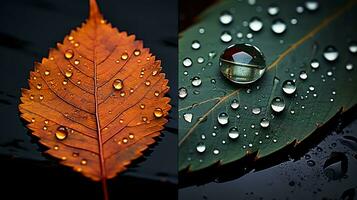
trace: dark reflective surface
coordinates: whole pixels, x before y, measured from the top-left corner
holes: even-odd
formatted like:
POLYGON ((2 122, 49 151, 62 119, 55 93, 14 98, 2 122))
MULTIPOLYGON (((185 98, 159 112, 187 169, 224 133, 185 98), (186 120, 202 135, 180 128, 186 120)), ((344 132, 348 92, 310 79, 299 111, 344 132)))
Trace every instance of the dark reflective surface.
MULTIPOLYGON (((55 161, 41 154, 42 147, 37 144, 19 117, 18 108, 17 108, 21 94, 20 88, 28 87, 27 80, 35 62, 48 55, 49 48, 54 48, 57 41, 61 42, 66 34, 79 25, 88 17, 88 1, 54 0, 10 0, 1 2, 0 11, 0 55, 1 65, 0 92, 0 166, 1 196, 12 195, 12 199, 24 195, 38 199, 49 199, 47 195, 40 195, 41 192, 53 194, 50 199, 73 199, 77 197, 84 199, 102 199, 101 186, 85 178, 66 167, 61 166, 55 161)), ((131 34, 135 34, 136 38, 144 41, 144 46, 150 48, 152 53, 161 60, 171 88, 169 96, 176 97, 177 86, 175 81, 177 74, 177 1, 143 0, 139 2, 133 1, 97 0, 105 18, 121 31, 127 31, 131 34)), ((109 182, 110 197, 114 199, 129 196, 135 199, 141 197, 154 197, 158 200, 157 193, 161 193, 160 199, 174 199, 177 195, 176 189, 177 175, 176 138, 177 134, 176 109, 176 100, 172 99, 173 108, 170 114, 170 120, 158 143, 145 153, 144 158, 140 159, 133 164, 128 171, 109 182)))

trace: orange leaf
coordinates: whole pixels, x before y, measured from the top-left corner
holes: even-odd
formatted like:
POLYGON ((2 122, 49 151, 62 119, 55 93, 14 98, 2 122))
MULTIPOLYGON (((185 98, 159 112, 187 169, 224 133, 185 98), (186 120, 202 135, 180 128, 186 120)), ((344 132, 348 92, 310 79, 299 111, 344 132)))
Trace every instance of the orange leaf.
POLYGON ((46 152, 54 157, 61 159, 61 163, 70 167, 88 177, 97 181, 112 178, 118 173, 124 171, 131 161, 141 156, 143 150, 147 149, 149 145, 155 142, 153 138, 159 135, 164 125, 167 121, 166 116, 171 107, 168 103, 171 99, 164 97, 168 90, 167 81, 164 74, 160 72, 160 63, 143 45, 142 41, 136 41, 134 35, 128 36, 126 32, 120 32, 104 20, 99 10, 95 0, 90 0, 90 13, 89 18, 83 25, 66 36, 62 44, 57 44, 57 49, 51 49, 48 58, 44 58, 41 63, 35 63, 35 70, 30 73, 29 89, 22 89, 21 103, 19 107, 22 118, 29 122, 28 127, 32 130, 32 134, 39 138, 39 142, 49 148, 46 152))

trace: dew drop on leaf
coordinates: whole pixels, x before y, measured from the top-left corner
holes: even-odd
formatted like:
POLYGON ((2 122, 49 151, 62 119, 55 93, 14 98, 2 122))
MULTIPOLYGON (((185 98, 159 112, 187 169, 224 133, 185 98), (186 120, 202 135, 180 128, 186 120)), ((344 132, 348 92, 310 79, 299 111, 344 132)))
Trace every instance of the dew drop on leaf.
POLYGON ((160 108, 156 108, 153 113, 156 118, 161 118, 163 115, 164 114, 162 109, 160 108))
POLYGON ((259 32, 263 27, 263 22, 258 17, 254 17, 250 20, 249 25, 250 30, 254 31, 255 32, 259 32))
POLYGON ((191 45, 191 48, 195 50, 198 50, 200 47, 201 46, 199 41, 198 40, 194 40, 191 45))
POLYGON ((312 59, 314 60, 311 60, 310 64, 311 68, 316 69, 318 69, 320 65, 319 61, 316 59, 312 59))
POLYGON ((179 98, 183 99, 188 95, 187 90, 186 88, 182 87, 181 87, 178 92, 178 94, 179 98))
POLYGON ((193 114, 189 113, 185 113, 183 116, 185 121, 191 123, 192 122, 193 114))
POLYGON ((231 13, 227 11, 223 11, 220 16, 219 19, 220 23, 224 25, 228 25, 229 24, 233 21, 233 17, 231 13))
POLYGON ((192 64, 192 60, 190 58, 186 57, 183 61, 183 65, 186 67, 190 67, 192 64))
POLYGON ((307 71, 301 71, 299 75, 299 76, 301 80, 306 80, 308 77, 307 73, 305 72, 307 71))
POLYGON ((231 41, 232 40, 232 36, 230 32, 226 31, 222 32, 222 33, 220 37, 221 41, 225 43, 227 43, 231 41))
POLYGON ((257 107, 256 107, 252 109, 252 113, 256 115, 259 115, 261 112, 261 108, 257 107))
POLYGON ((201 64, 205 61, 203 57, 198 57, 197 60, 198 63, 201 64))
POLYGON ((275 34, 281 34, 285 32, 287 28, 287 26, 285 22, 281 19, 277 19, 275 20, 274 20, 272 24, 271 29, 275 34))
POLYGON ((349 71, 351 71, 353 68, 353 64, 352 63, 348 63, 347 65, 346 63, 345 69, 349 71))
POLYGON ((357 42, 356 41, 353 41, 349 42, 349 47, 348 48, 350 53, 357 53, 357 42))
POLYGON ((298 6, 296 7, 296 11, 298 14, 302 14, 304 11, 304 7, 300 6, 298 6))
POLYGON ((236 109, 238 108, 240 104, 239 103, 237 99, 233 99, 231 103, 231 108, 235 110, 236 109))
POLYGON ((206 148, 205 144, 201 142, 197 144, 196 149, 197 152, 201 153, 205 152, 206 148))
POLYGON ((272 110, 278 113, 283 111, 285 107, 285 104, 284 99, 283 99, 280 97, 276 97, 272 100, 271 105, 272 110))
POLYGON ((328 46, 324 49, 323 56, 327 61, 332 62, 336 60, 338 58, 339 54, 337 50, 334 46, 330 45, 328 46))
POLYGON ((273 4, 269 6, 267 10, 267 12, 270 16, 274 16, 278 14, 279 12, 279 7, 277 7, 277 6, 273 4))
POLYGON ((284 82, 282 86, 282 91, 283 89, 284 93, 288 94, 292 94, 296 91, 296 87, 295 83, 291 80, 288 80, 284 81, 284 82))
POLYGON ((305 8, 309 11, 316 11, 319 7, 319 3, 317 1, 313 1, 309 0, 310 1, 306 1, 305 4, 305 8))
POLYGON ((270 123, 268 119, 264 118, 262 118, 260 122, 260 126, 263 128, 265 128, 269 127, 270 123))
POLYGON ((71 59, 74 55, 74 54, 73 50, 69 49, 70 50, 66 50, 64 55, 66 59, 71 59))
POLYGON ((194 87, 197 87, 201 85, 202 81, 200 77, 194 76, 196 77, 193 77, 191 82, 194 87))
POLYGON ((62 126, 61 126, 59 127, 58 127, 55 133, 56 138, 59 140, 65 140, 67 138, 68 134, 68 132, 66 128, 62 126))
POLYGON ((120 79, 115 79, 113 83, 113 88, 116 90, 121 90, 122 89, 124 85, 123 86, 123 81, 120 79))
POLYGON ((221 152, 217 149, 214 149, 213 152, 214 155, 217 155, 221 152))
POLYGON ((217 120, 220 125, 224 125, 228 124, 229 120, 228 114, 224 112, 222 113, 220 113, 217 118, 217 120))
POLYGON ((229 129, 228 135, 230 139, 237 139, 239 137, 239 133, 237 127, 233 127, 229 129))
POLYGON ((262 52, 255 46, 248 44, 235 44, 228 47, 221 55, 219 64, 221 73, 229 80, 235 83, 244 84, 252 83, 261 78, 265 71, 266 67, 265 58, 262 52))

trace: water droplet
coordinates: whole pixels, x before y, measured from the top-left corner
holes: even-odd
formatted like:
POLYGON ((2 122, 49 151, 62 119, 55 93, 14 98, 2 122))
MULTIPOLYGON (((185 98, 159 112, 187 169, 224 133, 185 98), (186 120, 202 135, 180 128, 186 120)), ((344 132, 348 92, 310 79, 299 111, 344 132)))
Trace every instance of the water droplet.
POLYGON ((55 133, 56 138, 59 140, 65 140, 67 138, 68 134, 68 132, 66 128, 62 126, 61 126, 59 127, 58 127, 55 133))
POLYGON ((309 11, 316 11, 319 7, 319 5, 317 1, 306 1, 305 4, 305 8, 309 11))
POLYGON ((334 46, 328 45, 330 46, 328 46, 324 49, 323 56, 327 61, 332 62, 336 60, 338 58, 339 54, 337 50, 334 46))
POLYGON ((80 63, 80 61, 79 60, 75 60, 74 63, 75 65, 79 65, 80 63))
POLYGON ((154 94, 154 96, 158 97, 160 94, 160 92, 159 91, 155 91, 154 94))
POLYGON ((275 5, 270 5, 267 10, 267 11, 270 16, 274 16, 278 14, 279 12, 279 7, 278 7, 275 5))
POLYGON ((41 94, 39 97, 40 100, 43 100, 44 98, 43 94, 42 96, 41 94))
POLYGON ((310 64, 311 68, 315 69, 319 68, 320 65, 317 59, 312 59, 314 60, 311 60, 310 64))
POLYGON ((185 121, 189 122, 190 124, 192 122, 193 114, 189 113, 185 113, 183 116, 185 121))
POLYGON ((183 65, 186 67, 190 67, 192 64, 192 60, 190 58, 186 57, 183 61, 183 65))
POLYGON ((133 135, 135 134, 129 133, 129 139, 134 139, 135 136, 133 135))
POLYGON ((203 80, 199 79, 201 78, 196 76, 192 78, 192 82, 191 82, 193 86, 197 87, 201 85, 202 81, 203 80))
POLYGON ((346 64, 346 68, 345 66, 346 70, 348 70, 349 71, 353 69, 353 64, 351 63, 346 64))
POLYGON ((271 28, 272 31, 277 34, 281 34, 285 32, 287 28, 287 26, 285 22, 281 19, 278 19, 274 20, 272 25, 271 28))
POLYGON ((87 160, 86 159, 82 159, 80 163, 82 165, 86 165, 87 164, 87 160))
POLYGON ((232 39, 232 37, 230 33, 231 32, 226 31, 222 32, 222 33, 220 37, 221 41, 227 43, 231 41, 232 39))
POLYGON ((221 73, 229 80, 235 83, 246 84, 254 82, 261 78, 265 71, 266 67, 265 58, 262 52, 256 47, 249 44, 236 44, 230 46, 224 51, 220 57, 220 63, 219 61, 220 69, 221 73))
POLYGON ((216 52, 214 51, 212 51, 208 53, 209 58, 212 59, 216 56, 216 52))
POLYGON ((73 74, 72 71, 67 70, 65 73, 65 77, 69 78, 72 77, 73 74))
POLYGON ((115 79, 113 83, 113 86, 115 90, 121 90, 122 89, 124 85, 122 80, 120 79, 115 79))
POLYGON ((253 38, 253 34, 252 33, 248 33, 247 32, 246 37, 249 39, 253 38))
POLYGON ((239 103, 237 99, 233 99, 231 103, 231 108, 235 110, 236 109, 238 108, 240 104, 239 103))
POLYGON ((265 128, 269 127, 270 123, 268 119, 264 118, 262 118, 260 122, 260 126, 263 128, 265 128))
POLYGON ((282 88, 283 91, 287 94, 292 94, 296 91, 296 87, 295 82, 294 82, 291 80, 287 80, 285 81, 284 82, 282 88))
POLYGON ((255 32, 259 32, 263 27, 263 23, 258 17, 254 17, 250 20, 249 25, 250 30, 254 31, 255 32))
POLYGON ((213 154, 217 155, 221 152, 217 149, 214 149, 213 152, 213 154))
POLYGON ((142 52, 138 49, 137 48, 134 52, 135 57, 136 56, 139 56, 141 53, 142 52))
POLYGON ((128 58, 128 54, 127 53, 123 53, 121 56, 122 61, 123 60, 127 60, 128 58))
POLYGON ((200 48, 201 45, 200 45, 199 41, 195 40, 192 42, 191 48, 192 46, 192 49, 196 50, 200 48))
POLYGON ((272 100, 271 105, 271 107, 273 111, 278 112, 278 113, 283 111, 285 107, 285 104, 284 99, 283 99, 280 97, 276 97, 272 100))
POLYGON ((238 39, 239 37, 239 39, 243 38, 243 33, 242 32, 238 32, 236 35, 238 39))
POLYGON ((233 17, 231 13, 227 11, 223 11, 225 12, 222 12, 219 18, 220 23, 224 25, 228 25, 229 24, 233 21, 233 17))
POLYGON ((333 73, 332 71, 327 71, 327 76, 330 77, 334 74, 333 73))
POLYGON ((204 143, 201 142, 197 144, 196 148, 197 152, 202 153, 206 150, 206 147, 204 143))
POLYGON ((315 90, 314 86, 310 85, 309 88, 310 91, 314 91, 315 90))
POLYGON ((179 98, 183 99, 187 96, 188 92, 187 94, 187 89, 183 87, 181 87, 178 92, 178 94, 179 98))
POLYGON ((203 57, 198 57, 197 60, 198 63, 201 64, 205 61, 203 57))
POLYGON ((296 12, 299 14, 303 13, 304 11, 304 7, 300 6, 297 6, 296 8, 296 12))
POLYGON ((223 112, 224 113, 220 113, 217 118, 218 122, 220 125, 224 125, 228 124, 229 120, 229 117, 227 113, 223 112))
POLYGON ((292 25, 296 25, 298 22, 298 20, 294 18, 293 17, 290 21, 290 22, 292 25))
POLYGON ((200 34, 204 34, 205 33, 205 29, 202 27, 201 28, 200 27, 198 31, 200 34))
POLYGON ((145 104, 140 104, 140 108, 143 109, 145 108, 145 104))
POLYGON ((164 115, 162 114, 164 114, 162 109, 161 108, 157 108, 153 111, 155 112, 153 113, 155 117, 160 118, 164 115))
POLYGON ((66 50, 64 55, 66 59, 71 59, 74 55, 74 54, 73 50, 69 49, 70 50, 66 50))
POLYGON ((36 86, 36 88, 40 90, 42 88, 42 84, 38 83, 36 86))
POLYGON ((349 42, 349 47, 348 48, 350 53, 357 53, 357 42, 356 41, 353 41, 349 42))
POLYGON ((261 113, 261 108, 257 107, 255 108, 253 108, 252 111, 253 114, 258 115, 261 113))
POLYGON ((145 85, 148 86, 152 85, 151 84, 151 83, 148 79, 146 82, 145 80, 145 85))
POLYGON ((44 73, 45 77, 46 76, 50 75, 50 71, 48 70, 47 69, 44 73))
POLYGON ((233 139, 237 139, 239 137, 239 133, 237 127, 232 127, 231 129, 230 127, 228 134, 229 138, 233 139))
POLYGON ((305 80, 309 77, 308 76, 306 72, 307 71, 301 71, 299 77, 301 78, 299 79, 305 80))

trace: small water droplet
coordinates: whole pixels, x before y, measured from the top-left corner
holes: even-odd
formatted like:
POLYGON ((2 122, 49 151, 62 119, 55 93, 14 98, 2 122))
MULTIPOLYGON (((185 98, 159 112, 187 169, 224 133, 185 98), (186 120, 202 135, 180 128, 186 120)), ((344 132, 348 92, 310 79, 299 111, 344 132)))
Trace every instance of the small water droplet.
POLYGON ((348 63, 347 65, 346 63, 345 69, 349 71, 353 69, 353 64, 352 63, 348 63))
POLYGON ((212 51, 208 53, 209 58, 212 59, 216 56, 216 52, 214 51, 212 51))
POLYGON ((38 83, 36 86, 36 88, 40 90, 42 88, 42 84, 38 83))
POLYGON ((161 118, 163 115, 164 114, 162 109, 161 108, 157 108, 153 111, 155 112, 153 113, 156 118, 161 118))
POLYGON ((269 127, 270 123, 268 119, 264 118, 262 118, 260 122, 260 126, 263 128, 265 128, 269 127))
POLYGON ((198 57, 197 60, 198 63, 201 64, 205 61, 203 57, 198 57))
POLYGON ((254 17, 250 20, 249 25, 250 30, 254 31, 255 32, 259 32, 263 27, 263 23, 258 17, 254 17))
POLYGON ((299 14, 303 13, 304 11, 304 7, 300 6, 297 6, 296 8, 296 12, 299 14))
POLYGON ((121 56, 122 61, 123 60, 127 60, 128 58, 128 54, 127 53, 123 53, 121 56))
POLYGON ((217 155, 221 152, 217 149, 214 149, 213 152, 213 154, 217 155))
POLYGON ((136 56, 139 56, 141 53, 142 52, 138 49, 137 48, 134 52, 135 57, 136 56))
POLYGON ((306 80, 308 77, 307 73, 305 72, 307 71, 301 71, 299 76, 301 80, 306 80))
POLYGON ((67 50, 66 50, 64 55, 66 59, 71 59, 74 55, 74 54, 73 50, 69 49, 67 50))
POLYGON ((68 134, 68 132, 66 128, 62 126, 61 126, 59 127, 58 127, 55 133, 56 138, 59 140, 65 140, 67 138, 68 134))
POLYGON ((281 34, 285 32, 287 28, 287 26, 285 22, 281 19, 276 19, 275 21, 274 19, 272 26, 271 25, 271 30, 276 34, 281 34))
POLYGON ((185 121, 191 123, 192 122, 193 114, 189 113, 185 113, 183 116, 185 121))
POLYGON ((223 32, 222 33, 220 37, 221 41, 225 43, 227 43, 231 41, 232 39, 232 37, 230 33, 231 32, 225 31, 223 32))
POLYGON ((285 107, 285 104, 284 99, 283 99, 280 97, 276 97, 272 100, 271 105, 271 107, 273 111, 278 112, 278 113, 283 111, 285 107))
POLYGON ((330 77, 334 74, 333 73, 332 71, 328 71, 327 74, 328 77, 330 77))
POLYGON ((202 27, 200 27, 198 31, 200 34, 204 34, 205 33, 205 29, 202 27))
POLYGON ((290 22, 292 25, 296 25, 298 22, 299 21, 295 18, 292 18, 290 21, 290 22))
POLYGON ((283 89, 284 93, 288 94, 292 94, 296 91, 296 87, 295 82, 294 82, 291 80, 288 80, 284 81, 284 82, 282 86, 282 91, 283 89))
POLYGON ((197 87, 201 85, 202 81, 203 80, 199 79, 201 78, 196 76, 192 78, 192 82, 191 82, 193 86, 197 87))
POLYGON ((353 41, 349 42, 349 48, 348 46, 349 52, 355 54, 353 53, 357 53, 357 42, 356 41, 353 41))
POLYGON ((312 59, 314 60, 311 60, 310 64, 311 68, 316 69, 318 69, 320 65, 317 59, 312 59))
POLYGON ((293 116, 295 113, 295 111, 294 110, 290 110, 290 112, 293 116))
POLYGON ((121 90, 122 89, 124 85, 122 80, 120 79, 115 79, 113 83, 113 88, 116 90, 121 90))
POLYGON ((314 86, 310 85, 309 88, 310 91, 314 91, 315 90, 314 86))
POLYGON ((82 159, 80 163, 82 165, 86 165, 87 164, 87 160, 86 159, 82 159))
POLYGON ((220 69, 221 73, 229 80, 235 83, 244 84, 252 83, 261 78, 264 73, 266 68, 265 59, 263 53, 256 47, 249 44, 235 44, 230 46, 224 51, 220 57, 220 63, 219 61, 220 69))
POLYGON ((206 148, 205 144, 201 142, 197 144, 196 148, 197 152, 201 153, 205 152, 206 148))
POLYGON ((231 13, 227 11, 223 11, 220 16, 219 19, 220 23, 224 25, 228 25, 229 24, 233 21, 233 17, 231 13))
POLYGON ((224 125, 228 124, 229 120, 229 117, 227 113, 223 112, 224 113, 220 113, 217 118, 218 122, 220 125, 224 125))
POLYGON ((329 45, 324 49, 323 56, 327 61, 332 62, 336 60, 337 60, 337 59, 339 55, 338 51, 337 50, 334 46, 330 45, 329 45))
POLYGON ((306 1, 305 4, 305 8, 309 11, 316 11, 319 7, 319 3, 317 1, 313 1, 309 0, 310 1, 306 1))
POLYGON ((232 127, 231 129, 230 127, 228 134, 229 138, 233 139, 237 139, 239 136, 238 128, 236 127, 232 127))
POLYGON ((69 78, 72 77, 73 73, 72 71, 67 70, 65 73, 65 77, 69 78))
POLYGON ((238 39, 239 37, 239 39, 243 38, 243 33, 242 32, 238 32, 236 35, 238 39))
POLYGON ((201 45, 200 45, 199 41, 195 40, 192 42, 191 48, 192 46, 192 49, 196 50, 200 48, 201 45))
POLYGON ((235 110, 236 109, 238 108, 240 104, 239 103, 237 99, 233 99, 231 103, 231 108, 235 110))
POLYGON ((186 57, 183 61, 183 65, 186 67, 190 67, 192 64, 192 60, 190 58, 186 57))
POLYGON ((179 98, 183 99, 188 95, 187 90, 186 88, 182 87, 181 87, 178 92, 178 94, 179 98))
POLYGON ((279 12, 279 7, 277 7, 277 6, 273 4, 274 5, 270 5, 267 10, 267 11, 270 16, 274 16, 278 14, 279 12))
POLYGON ((261 113, 261 108, 257 107, 255 108, 253 108, 252 111, 253 114, 258 115, 261 113))
POLYGON ((146 82, 145 80, 145 85, 148 86, 152 85, 151 84, 151 83, 148 79, 146 82))

